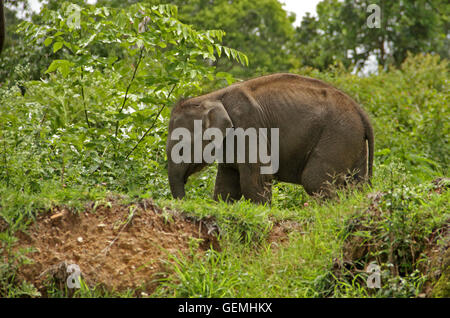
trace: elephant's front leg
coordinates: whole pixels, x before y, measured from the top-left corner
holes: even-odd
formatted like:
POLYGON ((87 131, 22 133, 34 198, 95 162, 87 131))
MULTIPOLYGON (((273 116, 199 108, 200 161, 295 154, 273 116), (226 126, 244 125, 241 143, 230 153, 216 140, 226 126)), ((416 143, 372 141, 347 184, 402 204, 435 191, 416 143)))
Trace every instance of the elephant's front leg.
POLYGON ((238 170, 232 167, 228 166, 224 164, 219 164, 218 169, 215 186, 214 196, 214 200, 218 200, 221 199, 228 202, 232 201, 236 201, 240 199, 242 195, 240 185, 240 178, 238 170))
POLYGON ((260 167, 253 165, 244 165, 239 168, 240 176, 240 181, 241 191, 244 197, 256 203, 263 204, 267 203, 270 204, 272 195, 272 188, 271 177, 267 175, 260 175, 260 167))

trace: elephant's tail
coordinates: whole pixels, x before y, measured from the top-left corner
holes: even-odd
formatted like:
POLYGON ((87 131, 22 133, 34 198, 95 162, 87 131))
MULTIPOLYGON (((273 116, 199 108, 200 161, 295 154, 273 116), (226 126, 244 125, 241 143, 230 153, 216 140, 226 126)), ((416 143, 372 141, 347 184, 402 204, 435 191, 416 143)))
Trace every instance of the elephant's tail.
POLYGON ((367 163, 368 169, 368 174, 369 182, 373 174, 373 170, 374 150, 374 140, 373 129, 368 116, 360 107, 359 112, 359 114, 363 123, 365 131, 365 139, 367 140, 368 146, 368 159, 367 163))

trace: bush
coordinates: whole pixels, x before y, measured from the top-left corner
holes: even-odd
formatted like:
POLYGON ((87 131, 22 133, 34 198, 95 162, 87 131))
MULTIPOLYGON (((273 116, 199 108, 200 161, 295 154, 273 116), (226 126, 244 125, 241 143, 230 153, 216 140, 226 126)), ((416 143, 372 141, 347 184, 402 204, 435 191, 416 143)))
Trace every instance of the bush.
POLYGON ((340 232, 343 239, 343 258, 335 261, 333 270, 318 281, 323 285, 324 295, 338 296, 346 293, 351 286, 362 294, 369 294, 386 297, 416 297, 420 294, 425 292, 425 283, 428 282, 431 288, 439 278, 440 270, 434 264, 437 258, 443 258, 449 238, 447 228, 450 216, 445 211, 448 194, 444 185, 431 183, 415 185, 408 179, 408 174, 400 164, 392 164, 384 169, 386 182, 384 191, 369 194, 370 205, 368 209, 353 214, 347 219, 345 228, 340 232), (378 265, 380 277, 380 286, 376 289, 368 289, 367 281, 371 272, 368 269, 370 264, 378 265), (444 247, 441 252, 433 256, 434 261, 429 263, 429 251, 441 251, 440 245, 444 247), (433 276, 437 269, 439 273, 438 277, 433 276))
POLYGON ((177 8, 171 5, 149 6, 137 4, 121 10, 103 7, 83 6, 63 2, 58 11, 44 10, 40 13, 45 24, 39 25, 24 21, 17 30, 24 34, 27 45, 51 47, 55 57, 43 75, 43 80, 22 83, 26 88, 26 95, 22 96, 17 88, 0 90, 0 118, 0 140, 2 147, 0 170, 0 179, 10 187, 36 192, 41 191, 42 184, 49 181, 58 181, 63 188, 78 185, 101 186, 120 191, 133 191, 137 189, 151 189, 158 196, 168 195, 166 180, 160 176, 165 169, 165 145, 166 129, 169 112, 167 106, 175 101, 177 96, 202 92, 202 83, 215 79, 214 68, 204 63, 204 59, 215 60, 215 54, 224 54, 245 64, 248 60, 242 53, 220 45, 224 32, 217 30, 199 32, 177 20, 177 8))

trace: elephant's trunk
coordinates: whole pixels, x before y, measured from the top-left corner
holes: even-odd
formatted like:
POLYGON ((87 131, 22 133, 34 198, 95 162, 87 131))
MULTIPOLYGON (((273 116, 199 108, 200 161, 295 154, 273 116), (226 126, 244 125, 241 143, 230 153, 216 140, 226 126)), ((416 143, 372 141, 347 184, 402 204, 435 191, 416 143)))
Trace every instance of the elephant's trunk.
POLYGON ((185 190, 184 185, 185 184, 184 177, 185 174, 174 171, 175 169, 169 164, 168 174, 169 178, 169 182, 171 191, 173 197, 177 199, 181 199, 184 198, 185 194, 185 190))

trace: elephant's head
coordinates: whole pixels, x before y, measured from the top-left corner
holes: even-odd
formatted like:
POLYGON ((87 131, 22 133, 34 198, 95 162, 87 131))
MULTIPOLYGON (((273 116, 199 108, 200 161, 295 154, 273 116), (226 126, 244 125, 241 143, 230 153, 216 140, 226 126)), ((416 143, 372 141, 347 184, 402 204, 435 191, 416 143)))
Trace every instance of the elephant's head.
MULTIPOLYGON (((174 198, 182 198, 186 195, 184 187, 189 176, 205 167, 209 162, 205 161, 203 157, 203 151, 206 145, 211 143, 203 139, 203 135, 206 129, 213 128, 220 130, 221 136, 225 136, 226 129, 232 127, 232 122, 221 101, 217 100, 205 100, 198 102, 188 100, 177 103, 172 110, 169 126, 166 148, 166 152, 168 160, 168 174, 171 191, 174 198)), ((215 143, 223 141, 214 140, 215 143)))

